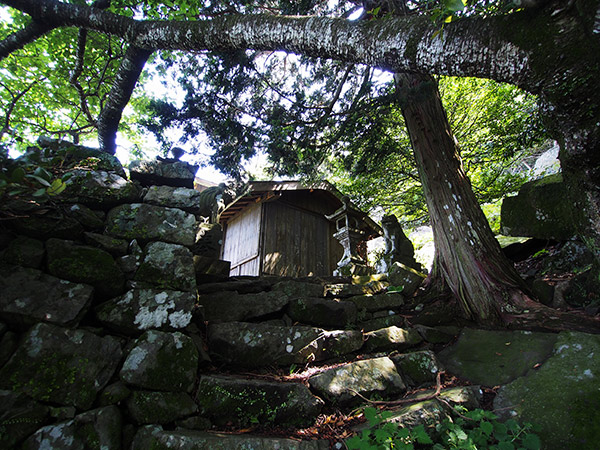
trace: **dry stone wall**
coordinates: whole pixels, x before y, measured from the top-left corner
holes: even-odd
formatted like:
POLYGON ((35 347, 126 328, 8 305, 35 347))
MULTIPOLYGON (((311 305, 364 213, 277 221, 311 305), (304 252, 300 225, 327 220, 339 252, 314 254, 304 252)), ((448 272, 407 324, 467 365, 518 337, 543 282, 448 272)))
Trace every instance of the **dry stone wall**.
POLYGON ((227 278, 229 264, 214 257, 220 232, 199 215, 196 192, 192 190, 193 168, 179 161, 138 162, 131 167, 130 180, 117 160, 92 149, 44 140, 28 153, 51 171, 73 171, 63 195, 38 206, 18 199, 4 207, 13 217, 1 223, 0 244, 0 448, 48 449, 89 448, 117 449, 210 448, 313 449, 328 448, 329 442, 243 436, 220 435, 214 431, 228 427, 270 426, 307 427, 333 405, 355 404, 364 395, 397 396, 411 387, 434 382, 441 365, 432 352, 422 351, 409 358, 389 358, 381 353, 393 350, 399 355, 453 339, 456 330, 424 326, 408 330, 398 310, 406 300, 401 293, 387 293, 385 278, 355 285, 344 279, 227 278), (247 376, 249 371, 283 367, 288 371, 320 365, 312 378, 299 381, 247 376))

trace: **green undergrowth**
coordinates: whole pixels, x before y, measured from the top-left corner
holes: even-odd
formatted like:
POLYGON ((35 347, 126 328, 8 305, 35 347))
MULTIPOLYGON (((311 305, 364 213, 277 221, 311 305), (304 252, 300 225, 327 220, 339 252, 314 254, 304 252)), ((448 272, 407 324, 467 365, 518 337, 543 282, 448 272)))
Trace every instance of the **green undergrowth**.
POLYGON ((535 427, 530 423, 521 424, 511 419, 504 422, 498 421, 498 417, 491 412, 479 409, 470 411, 460 406, 456 406, 453 414, 434 426, 427 428, 423 425, 419 425, 412 428, 404 428, 397 423, 388 421, 393 413, 369 407, 364 409, 364 414, 370 426, 359 434, 347 440, 346 444, 349 450, 394 449, 402 450, 421 449, 442 450, 446 449, 479 450, 485 449, 494 450, 541 450, 541 443, 539 437, 533 433, 535 427))

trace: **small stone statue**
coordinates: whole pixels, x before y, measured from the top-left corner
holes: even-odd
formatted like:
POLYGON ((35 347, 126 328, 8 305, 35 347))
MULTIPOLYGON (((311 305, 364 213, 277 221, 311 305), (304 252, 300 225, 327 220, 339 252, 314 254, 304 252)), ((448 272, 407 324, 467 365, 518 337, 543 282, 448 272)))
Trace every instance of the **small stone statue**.
POLYGON ((180 147, 172 147, 170 151, 172 157, 168 158, 164 158, 160 156, 157 156, 156 159, 163 162, 172 163, 180 160, 181 157, 186 153, 185 150, 180 147))
POLYGON ((394 262, 399 262, 418 271, 422 270, 421 264, 416 261, 414 257, 414 249, 411 242, 404 233, 397 219, 394 215, 385 215, 382 220, 382 227, 384 232, 385 246, 385 252, 379 264, 378 272, 387 272, 394 262))

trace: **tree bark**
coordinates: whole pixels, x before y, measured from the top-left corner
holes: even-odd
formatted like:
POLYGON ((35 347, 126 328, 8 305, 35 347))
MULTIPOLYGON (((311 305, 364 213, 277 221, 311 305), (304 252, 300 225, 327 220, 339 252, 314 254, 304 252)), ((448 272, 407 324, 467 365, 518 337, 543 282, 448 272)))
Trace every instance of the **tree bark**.
POLYGON ((458 149, 448 122, 435 79, 428 75, 396 74, 395 78, 400 104, 412 145, 427 204, 433 230, 436 253, 433 276, 446 283, 458 301, 466 318, 482 323, 502 325, 507 314, 519 312, 534 303, 527 297, 525 284, 502 252, 472 190, 471 185, 463 169, 458 149))
POLYGON ((109 95, 107 103, 103 107, 98 120, 98 136, 100 149, 110 154, 115 154, 116 150, 116 136, 123 111, 130 99, 137 82, 146 62, 153 51, 130 46, 122 60, 109 95))

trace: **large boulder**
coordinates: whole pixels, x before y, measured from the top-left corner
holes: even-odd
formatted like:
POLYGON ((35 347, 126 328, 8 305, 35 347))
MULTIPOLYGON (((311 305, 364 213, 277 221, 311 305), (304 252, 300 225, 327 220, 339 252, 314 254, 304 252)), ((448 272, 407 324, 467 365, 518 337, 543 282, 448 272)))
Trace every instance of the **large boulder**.
POLYGON ((93 448, 112 450, 117 450, 121 448, 122 428, 122 420, 120 410, 114 405, 82 413, 71 420, 42 427, 23 443, 22 450, 31 450, 54 449, 61 450, 65 449, 81 450, 93 448))
POLYGON ((557 338, 556 334, 525 331, 491 331, 465 328, 461 333, 457 342, 452 346, 445 349, 438 354, 438 358, 446 367, 448 371, 475 384, 494 386, 504 384, 524 375, 536 365, 543 362, 550 356, 557 338))
POLYGON ((149 329, 176 330, 185 328, 190 324, 196 299, 194 293, 168 290, 144 289, 134 289, 121 296, 99 305, 95 310, 98 320, 110 328, 126 334, 136 334, 149 329))
POLYGON ((181 245, 173 244, 162 242, 153 242, 146 245, 144 258, 135 275, 135 280, 144 282, 159 288, 165 289, 185 291, 194 291, 196 284, 193 256, 189 249, 181 245))
POLYGON ((77 170, 72 170, 72 175, 66 183, 66 188, 59 198, 65 202, 74 203, 79 203, 94 208, 107 209, 123 203, 130 203, 139 200, 139 193, 138 188, 135 184, 123 177, 111 172, 101 171, 77 170))
POLYGON ((129 385, 150 390, 188 392, 192 390, 197 371, 199 355, 193 340, 180 332, 171 333, 153 330, 149 330, 136 340, 135 345, 128 354, 120 372, 120 378, 129 385))
POLYGON ((89 232, 84 232, 84 238, 87 244, 95 247, 99 247, 114 256, 123 256, 127 254, 129 246, 129 243, 125 240, 101 234, 89 232))
POLYGON ((192 252, 196 255, 212 258, 219 258, 223 235, 221 225, 216 223, 199 223, 194 245, 191 248, 192 252))
POLYGON ((17 266, 8 266, 0 265, 0 317, 10 323, 23 327, 32 325, 38 322, 47 322, 65 326, 76 326, 87 311, 92 301, 93 288, 87 285, 70 282, 53 277, 35 269, 24 268, 17 266))
POLYGON ((0 371, 0 387, 24 393, 37 400, 75 407, 84 410, 89 409, 95 401, 97 394, 108 382, 116 370, 121 358, 121 347, 117 340, 109 336, 100 337, 86 330, 72 330, 48 324, 37 324, 25 334, 19 347, 7 364, 0 371))
POLYGON ((299 383, 283 383, 258 380, 252 380, 223 376, 201 376, 199 383, 196 398, 201 416, 210 418, 214 424, 224 425, 231 420, 239 426, 248 426, 255 423, 303 427, 311 425, 321 410, 323 402, 312 394, 307 387, 299 383))
POLYGON ((191 214, 175 208, 170 208, 138 203, 117 206, 109 211, 107 217, 107 231, 110 235, 130 240, 136 239, 142 242, 157 240, 188 246, 193 245, 195 240, 196 218, 191 214))
POLYGON ((521 422, 530 422, 538 426, 544 449, 552 450, 567 449, 593 450, 597 448, 600 441, 600 392, 598 388, 600 369, 600 336, 574 332, 562 332, 558 336, 550 358, 540 367, 502 387, 494 400, 494 407, 499 415, 504 418, 514 418, 521 422))
POLYGON ((164 185, 178 187, 185 187, 193 189, 195 176, 198 166, 194 166, 182 161, 162 161, 156 160, 150 161, 134 160, 129 166, 130 175, 131 179, 139 181, 143 186, 164 185))
POLYGON ((225 291, 212 294, 206 294, 200 295, 198 302, 203 307, 205 320, 212 322, 228 322, 245 321, 261 317, 281 311, 285 308, 288 303, 288 297, 280 292, 265 292, 253 294, 239 294, 234 291, 225 291))
POLYGON ((335 357, 339 357, 357 350, 361 348, 363 343, 362 333, 358 331, 326 331, 322 329, 302 326, 287 327, 267 324, 260 324, 237 322, 210 324, 208 330, 209 348, 212 356, 230 364, 249 367, 262 367, 272 365, 280 365, 303 364, 335 357))
POLYGON ((347 298, 346 300, 355 304, 359 311, 363 310, 367 312, 372 312, 386 310, 390 310, 398 308, 405 304, 405 299, 402 293, 396 292, 387 293, 372 295, 360 295, 347 298))
POLYGON ((574 236, 576 228, 574 222, 575 213, 561 174, 554 174, 541 179, 525 183, 521 188, 517 196, 504 198, 501 210, 501 224, 502 234, 510 236, 527 236, 545 239, 567 240, 574 236))
POLYGON ((44 240, 52 237, 63 239, 76 239, 83 234, 84 228, 80 222, 63 211, 56 208, 48 208, 48 210, 37 211, 36 213, 12 222, 11 225, 17 232, 34 238, 44 240))
POLYGON ((412 296, 424 281, 426 277, 426 275, 410 267, 398 262, 394 262, 388 269, 388 277, 390 285, 395 287, 401 289, 402 294, 408 297, 412 296))
POLYGON ((329 442, 325 440, 300 441, 291 439, 271 437, 262 437, 245 434, 236 435, 184 430, 166 431, 159 427, 149 425, 138 430, 132 443, 131 450, 145 450, 149 449, 164 450, 247 450, 251 449, 264 450, 329 450, 329 442))
POLYGON ((113 297, 122 293, 124 289, 125 276, 111 255, 107 252, 99 248, 77 244, 73 241, 56 239, 52 238, 46 242, 48 272, 57 277, 74 282, 89 284, 93 286, 100 297, 105 298, 113 297))
POLYGON ((193 214, 200 214, 200 198, 201 194, 198 190, 183 187, 165 186, 150 186, 143 199, 144 202, 159 206, 178 208, 193 214))
POLYGON ((332 368, 313 376, 309 380, 310 387, 319 394, 335 402, 344 402, 356 398, 359 394, 363 396, 375 393, 385 396, 406 391, 406 386, 391 358, 385 357, 372 359, 359 361, 332 368))
POLYGON ((437 374, 444 369, 433 352, 427 350, 403 354, 392 355, 391 358, 406 382, 412 386, 419 386, 425 383, 430 383, 436 380, 437 374))
POLYGON ((197 412, 198 408, 195 402, 187 393, 179 392, 134 391, 127 401, 127 406, 129 414, 136 424, 167 424, 189 416, 197 412))

